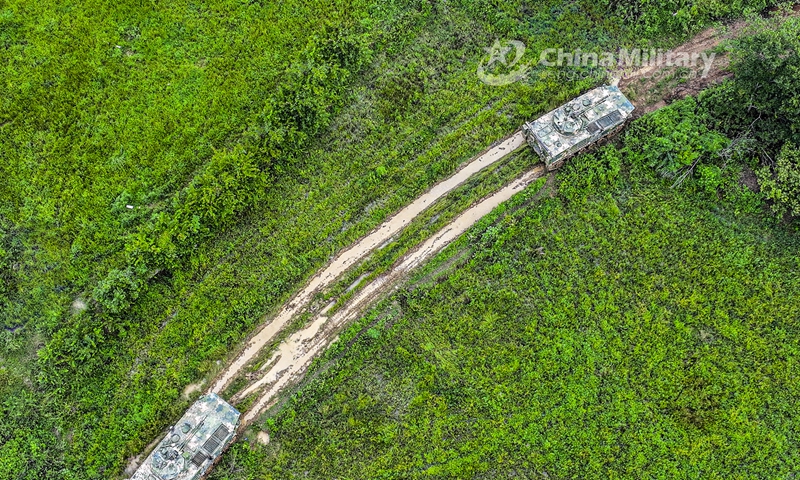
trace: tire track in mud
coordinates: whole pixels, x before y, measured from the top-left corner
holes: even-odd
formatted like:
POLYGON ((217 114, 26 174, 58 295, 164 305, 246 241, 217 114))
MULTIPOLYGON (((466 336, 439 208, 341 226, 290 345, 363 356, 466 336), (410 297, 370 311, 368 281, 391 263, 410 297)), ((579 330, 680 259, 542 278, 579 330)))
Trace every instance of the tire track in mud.
POLYGON ((246 428, 266 409, 274 404, 283 388, 300 379, 317 356, 336 340, 339 331, 368 307, 376 297, 382 295, 404 278, 412 270, 419 266, 448 245, 495 208, 544 174, 546 169, 540 164, 498 191, 469 208, 410 253, 405 256, 387 273, 375 279, 363 288, 335 314, 327 317, 325 311, 316 315, 306 327, 294 333, 280 344, 270 360, 260 369, 261 377, 233 397, 231 401, 235 402, 263 390, 258 399, 242 418, 242 428, 246 428))
POLYGON ((265 322, 257 332, 249 339, 244 348, 218 377, 208 391, 219 394, 224 391, 249 363, 255 359, 263 348, 276 338, 283 328, 308 307, 315 294, 321 290, 332 285, 344 272, 390 240, 420 214, 439 199, 466 181, 476 173, 497 162, 525 144, 523 132, 517 132, 486 151, 468 163, 449 178, 435 185, 429 190, 338 256, 308 282, 305 287, 288 302, 271 321, 265 322))

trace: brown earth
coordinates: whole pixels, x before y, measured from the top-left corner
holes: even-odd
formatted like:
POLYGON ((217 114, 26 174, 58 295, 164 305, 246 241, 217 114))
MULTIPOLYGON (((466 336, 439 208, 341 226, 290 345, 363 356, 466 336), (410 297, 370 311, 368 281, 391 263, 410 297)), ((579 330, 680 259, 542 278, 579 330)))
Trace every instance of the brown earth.
MULTIPOLYGON (((684 68, 673 66, 644 67, 635 71, 620 70, 614 75, 619 79, 618 84, 621 89, 637 108, 633 116, 638 117, 656 110, 685 97, 694 95, 733 76, 729 70, 730 58, 725 49, 716 49, 728 41, 734 39, 746 32, 748 24, 744 19, 719 27, 706 29, 687 42, 672 49, 673 52, 684 52, 691 55, 714 52, 716 55, 709 71, 704 77, 702 61, 696 68, 684 68)), ((795 4, 787 16, 800 16, 800 4, 795 4)), ((772 8, 765 15, 774 14, 779 8, 772 8)))
MULTIPOLYGON (((695 94, 728 78, 731 74, 727 69, 731 60, 725 52, 717 52, 707 75, 703 75, 703 62, 694 68, 670 66, 645 67, 632 72, 619 72, 621 77, 618 84, 620 88, 632 101, 636 108, 635 116, 638 117, 661 108, 674 101, 695 94)), ((721 28, 708 28, 688 42, 671 50, 686 53, 690 55, 710 52, 724 42, 738 36, 746 24, 743 20, 721 28)))

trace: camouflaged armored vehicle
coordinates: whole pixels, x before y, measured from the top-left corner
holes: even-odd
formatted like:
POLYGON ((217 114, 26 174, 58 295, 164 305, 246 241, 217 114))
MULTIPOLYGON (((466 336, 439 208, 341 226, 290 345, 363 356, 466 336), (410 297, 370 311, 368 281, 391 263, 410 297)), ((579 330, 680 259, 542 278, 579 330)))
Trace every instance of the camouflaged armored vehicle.
POLYGON ((548 170, 554 170, 562 166, 565 160, 601 138, 614 132, 629 118, 634 107, 616 86, 603 86, 590 91, 535 120, 524 124, 523 131, 527 141, 543 160, 548 170))
POLYGON ((239 422, 240 412, 213 393, 201 397, 189 408, 181 419, 177 422, 134 474, 131 480, 194 480, 202 478, 233 438, 239 422))

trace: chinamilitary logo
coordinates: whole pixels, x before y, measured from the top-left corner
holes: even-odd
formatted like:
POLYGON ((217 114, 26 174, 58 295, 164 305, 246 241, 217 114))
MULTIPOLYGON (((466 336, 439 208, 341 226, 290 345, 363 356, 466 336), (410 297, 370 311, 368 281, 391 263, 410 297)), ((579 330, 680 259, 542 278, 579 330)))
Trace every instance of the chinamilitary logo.
POLYGON ((490 47, 483 49, 489 54, 489 60, 485 63, 482 61, 478 66, 477 74, 480 80, 488 85, 497 86, 507 85, 524 79, 530 69, 530 64, 520 64, 526 48, 522 42, 514 40, 501 42, 500 40, 495 40, 494 44, 490 47), (513 49, 514 57, 509 62, 509 54, 513 49))
MULTIPOLYGON (((520 41, 515 40, 503 41, 497 39, 491 47, 483 49, 488 53, 478 65, 477 74, 481 81, 490 86, 502 86, 526 79, 537 65, 543 68, 571 69, 577 73, 604 71, 616 83, 621 78, 630 75, 643 78, 657 78, 678 68, 688 69, 691 76, 705 78, 712 68, 716 53, 676 51, 651 48, 621 48, 616 51, 583 51, 579 48, 574 50, 550 48, 542 50, 537 61, 520 62, 526 51, 525 45, 520 41)), ((687 78, 683 73, 681 78, 687 78)))

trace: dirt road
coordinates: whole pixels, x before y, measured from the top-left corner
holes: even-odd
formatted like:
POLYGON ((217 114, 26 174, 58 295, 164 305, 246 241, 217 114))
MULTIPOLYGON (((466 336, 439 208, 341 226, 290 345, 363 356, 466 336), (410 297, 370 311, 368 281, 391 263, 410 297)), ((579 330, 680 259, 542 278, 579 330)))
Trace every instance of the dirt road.
POLYGON ((312 278, 306 286, 273 318, 267 320, 256 334, 250 338, 243 350, 212 385, 209 391, 215 393, 221 393, 244 368, 250 362, 256 358, 261 350, 274 339, 279 332, 297 315, 306 309, 315 293, 329 286, 349 268, 363 259, 398 233, 422 212, 439 199, 463 183, 476 173, 500 160, 510 153, 524 145, 524 138, 521 132, 517 132, 477 157, 447 179, 439 183, 351 247, 340 254, 324 269, 312 278))
MULTIPOLYGON (((244 416, 243 424, 247 425, 272 403, 283 387, 302 376, 315 356, 328 345, 337 331, 360 312, 371 300, 408 271, 433 255, 520 188, 543 173, 540 168, 535 168, 500 191, 471 208, 398 263, 390 272, 376 279, 365 287, 339 311, 329 318, 324 311, 318 314, 302 329, 280 343, 270 359, 256 372, 250 375, 251 383, 231 398, 231 402, 236 403, 257 392, 264 392, 244 416)), ((424 210, 475 174, 525 144, 522 132, 518 132, 470 162, 449 178, 438 184, 337 257, 309 281, 307 285, 272 318, 267 319, 242 350, 210 387, 209 392, 220 393, 243 372, 292 320, 307 309, 315 294, 329 287, 348 269, 388 242, 424 210)), ((635 98, 634 102, 639 112, 647 112, 666 105, 666 101, 675 95, 672 91, 660 91, 658 96, 645 95, 641 92, 654 90, 654 85, 670 74, 664 70, 672 67, 650 67, 631 72, 621 72, 620 88, 635 98)), ((708 51, 740 31, 744 24, 739 22, 724 30, 708 29, 677 49, 691 53, 708 51)), ((696 80, 704 87, 725 75, 726 59, 718 57, 707 78, 696 80)), ((683 91, 689 91, 686 84, 682 84, 683 91)))
MULTIPOLYGON (((710 68, 706 74, 702 76, 703 65, 687 69, 663 64, 659 66, 647 66, 632 72, 619 71, 614 74, 620 88, 632 101, 637 109, 635 115, 640 116, 663 107, 675 100, 694 95, 724 80, 732 75, 728 68, 731 60, 724 51, 716 53, 710 68)), ((725 42, 740 36, 747 31, 748 21, 740 20, 718 28, 709 28, 696 35, 690 40, 681 45, 674 47, 671 51, 686 53, 692 56, 712 51, 725 42)), ((778 21, 782 21, 789 17, 800 15, 800 4, 796 4, 778 21)), ((778 10, 772 9, 773 14, 778 10)))
MULTIPOLYGON (((327 347, 341 328, 355 317, 377 296, 386 291, 409 271, 434 255, 494 208, 511 197, 517 191, 544 173, 543 167, 536 167, 500 191, 472 207, 403 259, 388 273, 374 280, 364 288, 340 310, 328 318, 324 312, 317 315, 305 327, 282 342, 269 360, 254 375, 255 380, 230 400, 235 403, 257 392, 263 393, 243 417, 243 425, 249 424, 274 402, 282 389, 303 375, 313 359, 327 347)), ((430 204, 463 182, 472 174, 499 160, 503 156, 524 144, 523 135, 519 132, 465 167, 452 177, 438 185, 336 259, 301 292, 278 316, 256 335, 245 350, 211 389, 219 393, 296 314, 306 307, 313 294, 331 283, 348 268, 371 252, 409 223, 430 204)), ((665 66, 644 68, 631 72, 621 72, 620 87, 627 94, 635 98, 634 103, 640 115, 662 107, 673 99, 698 91, 726 78, 728 59, 718 53, 707 76, 701 77, 698 70, 685 82, 664 83, 678 68, 665 66)), ((745 22, 737 22, 723 29, 708 29, 674 50, 691 54, 705 52, 715 48, 722 42, 736 36, 745 26, 745 22)))
POLYGON ((545 173, 544 166, 538 165, 502 189, 467 210, 412 252, 403 257, 388 273, 373 280, 341 309, 329 317, 319 314, 303 329, 293 334, 281 343, 273 356, 261 369, 261 377, 233 398, 234 402, 260 390, 262 394, 242 418, 242 425, 248 425, 276 400, 279 393, 285 386, 302 377, 315 357, 331 343, 343 326, 354 319, 378 296, 384 293, 404 278, 406 274, 440 251, 500 204, 506 201, 545 173))
MULTIPOLYGON (((537 166, 499 191, 470 208, 402 259, 387 273, 370 282, 334 314, 327 316, 326 309, 318 313, 299 331, 294 333, 280 343, 270 359, 251 378, 250 384, 229 400, 236 403, 251 395, 258 395, 255 401, 242 418, 243 429, 277 400, 283 389, 301 378, 315 357, 334 341, 338 332, 365 309, 376 298, 398 283, 412 270, 441 250, 492 210, 544 174, 543 166, 537 166)), ((220 394, 255 360, 266 346, 271 344, 289 323, 307 310, 315 294, 333 285, 344 272, 387 243, 423 211, 481 170, 495 163, 525 144, 522 132, 517 132, 474 159, 449 178, 439 183, 351 247, 339 254, 322 270, 272 318, 267 318, 234 359, 214 381, 208 391, 220 394)), ((675 67, 647 67, 634 72, 620 72, 619 87, 631 97, 639 115, 661 108, 674 99, 695 93, 729 76, 726 68, 729 61, 719 53, 707 77, 694 76, 686 81, 664 81, 675 67)), ((692 53, 706 52, 739 33, 744 27, 744 22, 738 22, 722 30, 708 29, 675 50, 692 53)))

